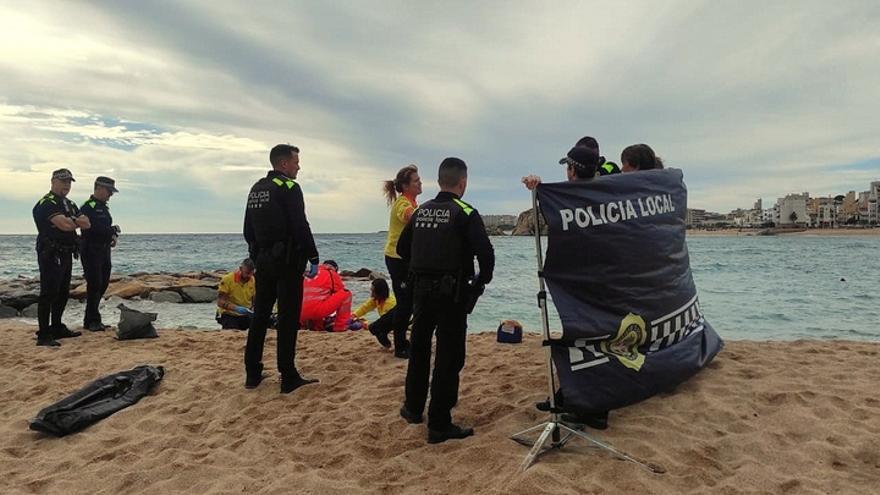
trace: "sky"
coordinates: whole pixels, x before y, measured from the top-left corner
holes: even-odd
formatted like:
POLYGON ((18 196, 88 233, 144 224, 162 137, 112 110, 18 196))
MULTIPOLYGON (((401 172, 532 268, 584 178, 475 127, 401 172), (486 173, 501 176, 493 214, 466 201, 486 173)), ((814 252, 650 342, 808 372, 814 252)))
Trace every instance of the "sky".
POLYGON ((867 190, 880 173, 880 1, 747 1, 341 2, 212 1, 4 2, 0 15, 0 233, 34 233, 31 207, 49 189, 51 170, 67 166, 77 179, 69 196, 79 204, 87 199, 96 175, 115 177, 119 190, 109 205, 124 232, 240 232, 248 188, 269 169, 268 150, 282 142, 301 148, 299 178, 313 232, 372 232, 387 229, 388 213, 380 187, 404 165, 418 164, 425 186, 420 202, 437 193, 436 169, 443 157, 458 156, 470 166, 467 199, 483 214, 516 214, 530 207, 530 196, 518 180, 531 172, 550 182, 566 178, 558 160, 584 134, 598 138, 603 156, 617 163, 623 147, 647 142, 669 166, 683 169, 691 207, 724 212, 804 190, 816 196, 867 190))

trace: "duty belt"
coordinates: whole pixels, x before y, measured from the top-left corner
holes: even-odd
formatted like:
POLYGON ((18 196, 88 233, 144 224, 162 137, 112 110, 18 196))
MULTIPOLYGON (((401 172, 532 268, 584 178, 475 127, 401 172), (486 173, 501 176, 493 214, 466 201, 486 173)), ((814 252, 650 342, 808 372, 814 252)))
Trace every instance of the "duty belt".
POLYGON ((78 254, 78 244, 67 244, 61 243, 54 239, 47 237, 38 237, 37 244, 37 252, 44 252, 51 251, 64 254, 65 253, 69 253, 78 254))

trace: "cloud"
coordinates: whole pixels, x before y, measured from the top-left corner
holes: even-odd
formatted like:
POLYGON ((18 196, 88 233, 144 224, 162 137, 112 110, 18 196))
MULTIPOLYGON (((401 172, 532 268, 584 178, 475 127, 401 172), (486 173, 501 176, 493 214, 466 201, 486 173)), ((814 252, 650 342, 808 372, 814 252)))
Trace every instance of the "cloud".
POLYGON ((749 205, 757 197, 775 197, 802 190, 823 194, 865 189, 878 175, 880 122, 871 103, 877 99, 880 5, 875 2, 768 4, 760 2, 574 2, 386 3, 185 2, 119 2, 101 4, 35 3, 4 7, 0 16, 0 139, 0 193, 12 202, 15 219, 1 225, 8 231, 32 231, 25 212, 47 186, 49 171, 67 165, 81 178, 73 194, 86 195, 92 175, 114 174, 124 192, 114 199, 114 213, 128 217, 129 231, 238 231, 246 188, 267 168, 267 151, 274 143, 291 142, 303 149, 301 178, 315 231, 370 231, 383 229, 388 220, 379 185, 405 163, 419 164, 427 186, 424 198, 435 191, 433 170, 444 156, 461 156, 472 167, 468 198, 484 213, 516 213, 530 204, 518 178, 530 172, 561 181, 557 160, 582 134, 596 135, 607 158, 618 161, 620 150, 631 143, 647 142, 670 164, 684 170, 693 206, 723 211, 749 205), (184 208, 186 197, 199 202, 184 208))

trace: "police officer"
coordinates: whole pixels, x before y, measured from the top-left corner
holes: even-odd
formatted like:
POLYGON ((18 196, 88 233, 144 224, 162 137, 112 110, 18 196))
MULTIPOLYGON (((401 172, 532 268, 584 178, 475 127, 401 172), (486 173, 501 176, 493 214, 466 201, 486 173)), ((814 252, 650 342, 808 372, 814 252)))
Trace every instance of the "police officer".
POLYGON ((279 144, 270 151, 270 160, 273 170, 253 185, 248 196, 244 226, 244 236, 248 244, 251 259, 256 260, 256 290, 253 319, 249 330, 245 352, 246 388, 255 388, 262 380, 262 359, 265 335, 273 305, 278 302, 277 340, 277 356, 278 370, 281 374, 281 393, 289 393, 303 385, 318 382, 301 377, 295 366, 296 341, 303 296, 303 271, 308 260, 310 277, 315 277, 318 267, 318 254, 305 212, 302 190, 295 180, 299 168, 299 148, 286 144, 279 144))
POLYGON ((112 178, 100 176, 95 179, 93 195, 82 205, 81 212, 90 219, 91 228, 83 231, 80 249, 80 255, 87 286, 87 299, 83 327, 91 331, 102 331, 109 327, 103 324, 99 309, 99 304, 108 286, 111 269, 111 248, 115 247, 120 229, 114 225, 107 203, 112 195, 118 191, 112 178))
MULTIPOLYGON (((600 156, 596 174, 601 176, 621 173, 621 169, 616 163, 606 160, 604 156, 600 156)), ((597 155, 600 154, 599 144, 596 139, 590 136, 584 136, 576 142, 575 147, 582 147, 591 149, 595 151, 597 155)), ((564 158, 558 163, 565 164, 566 163, 564 158)))
POLYGON ((78 244, 77 228, 84 230, 90 228, 90 222, 67 197, 74 179, 70 170, 63 168, 52 172, 51 190, 41 198, 33 208, 33 216, 38 232, 36 244, 40 274, 40 292, 38 300, 38 319, 37 346, 60 346, 56 339, 80 336, 81 332, 69 330, 62 322, 62 317, 69 295, 72 265, 72 257, 77 254, 78 244))
POLYGON ((421 205, 411 217, 398 242, 397 252, 410 266, 414 305, 414 317, 405 390, 405 401, 400 410, 401 415, 408 423, 420 423, 428 394, 432 336, 436 329, 437 341, 435 363, 430 387, 431 399, 428 411, 428 443, 438 443, 450 439, 464 438, 473 434, 473 428, 458 426, 452 422, 451 411, 458 401, 459 374, 464 365, 467 317, 475 302, 475 289, 491 282, 494 266, 494 251, 486 233, 482 218, 473 207, 461 200, 467 185, 467 165, 459 158, 445 158, 440 165, 438 181, 441 191, 436 198, 421 205), (479 274, 474 274, 474 256, 479 263, 479 274))

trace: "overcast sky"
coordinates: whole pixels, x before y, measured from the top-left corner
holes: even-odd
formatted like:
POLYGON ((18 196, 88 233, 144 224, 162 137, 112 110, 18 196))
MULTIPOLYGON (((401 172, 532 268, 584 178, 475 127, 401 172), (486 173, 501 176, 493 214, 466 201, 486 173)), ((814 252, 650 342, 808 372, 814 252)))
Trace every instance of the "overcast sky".
POLYGON ((437 192, 436 167, 445 156, 460 156, 471 168, 466 197, 484 214, 519 213, 531 202, 518 178, 532 172, 549 181, 565 179, 558 160, 581 135, 596 136, 607 159, 619 162, 620 151, 629 144, 647 142, 671 166, 683 169, 691 207, 725 211, 800 190, 823 195, 867 190, 880 171, 880 2, 611 1, 607 2, 250 2, 214 1, 4 2, 0 15, 0 233, 34 233, 31 207, 48 189, 51 170, 68 166, 77 178, 70 197, 80 204, 88 197, 95 175, 113 176, 121 192, 110 201, 114 217, 126 232, 240 232, 247 189, 268 169, 268 149, 287 142, 301 147, 301 182, 312 227, 315 232, 373 232, 388 227, 380 183, 408 163, 417 163, 426 183, 424 201, 437 192))

